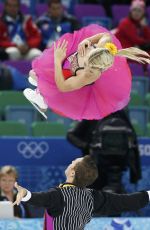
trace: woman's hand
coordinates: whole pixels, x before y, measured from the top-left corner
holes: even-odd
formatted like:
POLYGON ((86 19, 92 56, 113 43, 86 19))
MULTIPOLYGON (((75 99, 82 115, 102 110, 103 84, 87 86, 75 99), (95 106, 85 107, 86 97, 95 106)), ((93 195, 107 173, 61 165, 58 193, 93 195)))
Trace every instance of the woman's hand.
POLYGON ((56 47, 56 43, 54 43, 54 57, 55 61, 60 61, 62 63, 66 56, 67 47, 68 43, 66 40, 64 40, 60 43, 59 41, 56 47))
POLYGON ((84 39, 80 44, 79 42, 78 49, 78 53, 82 56, 86 55, 85 54, 86 47, 88 47, 88 49, 91 45, 91 41, 87 39, 84 39))
POLYGON ((24 188, 18 185, 16 181, 15 185, 15 189, 16 188, 18 192, 16 198, 15 202, 13 203, 13 207, 15 205, 19 205, 23 197, 25 197, 27 194, 27 190, 24 188))
POLYGON ((110 34, 106 32, 102 34, 101 37, 98 42, 97 45, 98 48, 104 48, 105 44, 111 42, 112 42, 112 38, 110 34))

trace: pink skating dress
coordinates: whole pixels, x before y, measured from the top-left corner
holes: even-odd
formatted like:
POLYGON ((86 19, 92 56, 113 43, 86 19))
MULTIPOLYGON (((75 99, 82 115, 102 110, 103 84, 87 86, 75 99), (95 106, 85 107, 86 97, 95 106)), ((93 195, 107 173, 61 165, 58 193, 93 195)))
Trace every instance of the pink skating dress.
MULTIPOLYGON (((97 81, 92 84, 70 92, 60 92, 55 82, 54 69, 54 48, 53 46, 50 48, 45 50, 42 55, 35 59, 32 64, 32 67, 36 73, 38 78, 38 89, 43 97, 44 97, 45 101, 50 108, 58 113, 75 120, 80 120, 84 119, 91 120, 95 119, 98 120, 103 118, 108 115, 125 107, 128 103, 130 99, 131 83, 132 79, 130 70, 127 63, 126 59, 121 57, 116 57, 113 66, 106 71, 102 73, 101 77, 97 81)), ((68 33, 64 35, 58 40, 63 41, 64 39, 68 41, 67 56, 63 66, 64 77, 67 78, 71 76, 71 70, 67 69, 66 68, 68 62, 68 58, 77 51, 78 45, 82 40, 86 38, 94 35, 98 33, 109 32, 109 31, 102 27, 98 25, 93 24, 72 33, 68 33)), ((113 42, 119 50, 121 47, 120 43, 116 37, 112 35, 113 42)))

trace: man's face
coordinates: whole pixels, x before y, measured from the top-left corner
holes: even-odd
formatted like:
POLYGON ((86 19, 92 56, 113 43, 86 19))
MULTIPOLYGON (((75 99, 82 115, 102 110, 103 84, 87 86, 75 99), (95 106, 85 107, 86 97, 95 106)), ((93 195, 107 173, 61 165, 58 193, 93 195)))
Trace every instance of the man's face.
POLYGON ((59 3, 53 3, 49 6, 48 10, 48 14, 49 13, 51 17, 56 19, 62 16, 63 12, 63 8, 61 4, 59 3))
POLYGON ((7 175, 3 175, 0 179, 0 187, 2 191, 2 192, 7 193, 12 192, 14 187, 14 184, 16 180, 15 176, 12 174, 5 174, 7 175))
POLYGON ((20 8, 19 3, 19 1, 17 0, 7 0, 5 6, 5 10, 6 14, 13 18, 17 18, 16 17, 19 11, 19 6, 20 8))
POLYGON ((83 159, 84 158, 78 158, 74 160, 73 160, 71 164, 69 165, 65 171, 65 173, 66 177, 70 177, 72 173, 73 171, 74 173, 74 169, 77 163, 81 162, 83 159))

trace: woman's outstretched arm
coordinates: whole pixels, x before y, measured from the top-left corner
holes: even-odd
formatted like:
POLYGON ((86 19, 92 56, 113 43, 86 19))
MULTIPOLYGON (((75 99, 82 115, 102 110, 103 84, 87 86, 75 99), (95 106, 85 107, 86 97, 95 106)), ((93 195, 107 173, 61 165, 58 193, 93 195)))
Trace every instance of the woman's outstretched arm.
POLYGON ((109 42, 111 42, 112 41, 111 34, 107 32, 103 32, 105 33, 100 33, 86 39, 88 39, 92 44, 96 44, 94 43, 98 44, 99 42, 103 43, 106 42, 104 43, 109 42))

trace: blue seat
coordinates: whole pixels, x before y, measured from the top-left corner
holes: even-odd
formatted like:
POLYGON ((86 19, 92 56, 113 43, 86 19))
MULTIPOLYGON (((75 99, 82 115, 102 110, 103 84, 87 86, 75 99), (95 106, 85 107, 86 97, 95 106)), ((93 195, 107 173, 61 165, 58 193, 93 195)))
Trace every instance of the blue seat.
POLYGON ((4 62, 6 65, 11 66, 17 69, 22 73, 24 74, 28 74, 31 68, 31 61, 27 60, 8 60, 4 62))
POLYGON ((93 17, 89 16, 86 16, 88 17, 83 17, 82 20, 82 25, 85 26, 89 25, 90 24, 97 24, 102 26, 108 29, 111 29, 112 21, 109 17, 97 17, 91 16, 93 17))
POLYGON ((142 97, 137 90, 132 90, 131 93, 131 99, 129 103, 129 105, 134 106, 142 106, 143 104, 143 98, 142 97))
POLYGON ((145 76, 145 72, 143 67, 144 66, 138 63, 129 63, 129 65, 131 72, 133 76, 145 76))
POLYGON ((147 7, 146 11, 147 9, 147 13, 149 24, 150 22, 150 6, 148 7, 147 7))
POLYGON ((64 124, 64 125, 67 130, 70 126, 72 122, 72 120, 70 119, 59 115, 50 110, 47 112, 48 121, 55 122, 62 124, 64 124))
POLYGON ((149 107, 144 106, 138 107, 140 106, 130 106, 129 109, 129 116, 131 120, 131 123, 133 120, 133 122, 137 121, 140 126, 144 131, 145 134, 146 132, 146 124, 148 123, 149 119, 150 111, 149 107))
POLYGON ((138 122, 137 120, 132 120, 131 123, 132 121, 132 125, 138 137, 139 136, 145 136, 145 130, 143 129, 142 128, 138 122))
POLYGON ((106 13, 104 7, 100 5, 90 4, 76 4, 74 8, 74 14, 77 19, 81 22, 83 17, 92 16, 101 17, 105 17, 106 15, 106 13))
POLYGON ((2 119, 2 112, 0 108, 0 122, 2 119))
POLYGON ((132 90, 134 91, 138 91, 139 96, 141 96, 143 103, 144 101, 145 96, 149 91, 149 79, 145 77, 133 77, 132 86, 132 90))
POLYGON ((18 121, 23 123, 26 124, 27 127, 29 132, 31 133, 31 123, 38 120, 38 114, 36 110, 31 106, 7 106, 5 109, 5 119, 8 121, 18 121))

